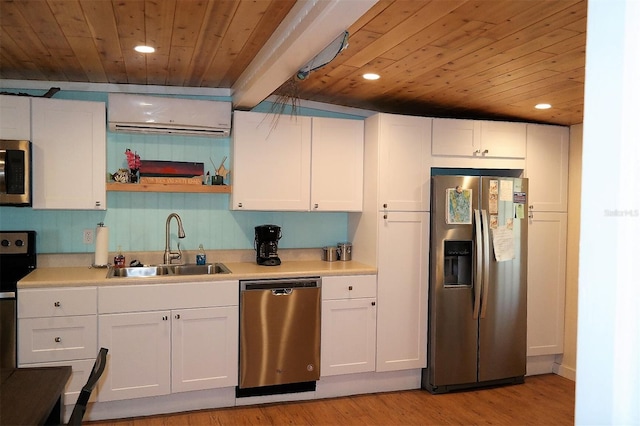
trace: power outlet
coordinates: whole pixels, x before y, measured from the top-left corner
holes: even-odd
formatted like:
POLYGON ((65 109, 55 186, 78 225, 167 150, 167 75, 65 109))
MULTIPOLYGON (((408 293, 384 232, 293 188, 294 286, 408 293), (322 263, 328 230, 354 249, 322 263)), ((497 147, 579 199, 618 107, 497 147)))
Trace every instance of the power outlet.
POLYGON ((83 232, 83 243, 86 244, 93 244, 94 240, 94 236, 93 231, 92 229, 84 229, 83 232))

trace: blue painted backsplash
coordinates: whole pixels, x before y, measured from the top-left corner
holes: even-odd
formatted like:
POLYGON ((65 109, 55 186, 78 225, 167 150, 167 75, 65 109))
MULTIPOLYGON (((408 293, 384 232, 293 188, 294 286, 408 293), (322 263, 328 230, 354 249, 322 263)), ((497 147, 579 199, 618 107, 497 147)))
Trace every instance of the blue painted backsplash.
MULTIPOLYGON (((45 210, 34 210, 30 208, 0 207, 0 230, 36 230, 38 253, 86 253, 95 251, 95 244, 83 244, 83 229, 94 229, 100 221, 110 228, 109 251, 116 251, 119 245, 125 251, 160 251, 164 249, 165 223, 168 215, 174 211, 182 217, 186 238, 180 241, 182 250, 196 250, 201 243, 207 250, 224 249, 253 249, 254 227, 263 224, 274 224, 282 227, 281 248, 309 248, 333 245, 347 238, 347 213, 287 212, 264 212, 230 211, 228 194, 190 194, 107 192, 107 211, 45 210)), ((212 171, 211 159, 217 166, 225 156, 230 157, 231 138, 212 139, 199 137, 113 133, 107 131, 107 172, 112 173, 127 166, 124 152, 128 148, 136 152, 145 160, 190 161, 203 162, 206 170, 212 171)), ((99 92, 79 92, 61 91, 54 96, 59 99, 93 100, 106 102, 108 94, 99 92)), ((299 108, 298 115, 346 117, 341 114, 299 108)), ((176 225, 172 223, 172 247, 175 247, 176 225)), ((41 91, 25 90, 14 90, 39 95, 41 91)), ((269 109, 262 104, 254 110, 264 111, 269 109)), ((74 182, 65 182, 72 192, 74 182)), ((210 97, 199 97, 203 99, 230 100, 210 97)), ((231 163, 228 157, 225 166, 231 169, 231 163)))

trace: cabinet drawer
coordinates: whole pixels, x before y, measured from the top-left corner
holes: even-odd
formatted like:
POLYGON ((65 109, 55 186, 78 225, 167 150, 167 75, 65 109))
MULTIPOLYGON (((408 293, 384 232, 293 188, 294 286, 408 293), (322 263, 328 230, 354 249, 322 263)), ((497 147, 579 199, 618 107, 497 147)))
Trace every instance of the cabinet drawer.
MULTIPOLYGON (((20 364, 19 368, 59 366, 72 366, 72 374, 70 379, 67 383, 64 390, 63 403, 65 405, 71 405, 75 404, 78 398, 80 391, 87 381, 93 368, 95 362, 95 358, 90 359, 67 361, 48 362, 31 364, 20 364)), ((89 402, 95 402, 97 399, 97 389, 94 389, 89 399, 89 402)))
POLYGON ((40 362, 60 361, 90 358, 95 358, 97 351, 97 316, 92 314, 87 316, 79 316, 18 319, 18 360, 20 364, 40 362))
POLYGON ((343 299, 348 299, 370 297, 376 298, 376 275, 355 275, 353 276, 331 276, 322 278, 322 300, 343 299))
POLYGON ((97 313, 97 287, 86 287, 78 288, 74 288, 38 289, 27 289, 18 291, 18 318, 54 317, 67 316, 88 315, 97 313))

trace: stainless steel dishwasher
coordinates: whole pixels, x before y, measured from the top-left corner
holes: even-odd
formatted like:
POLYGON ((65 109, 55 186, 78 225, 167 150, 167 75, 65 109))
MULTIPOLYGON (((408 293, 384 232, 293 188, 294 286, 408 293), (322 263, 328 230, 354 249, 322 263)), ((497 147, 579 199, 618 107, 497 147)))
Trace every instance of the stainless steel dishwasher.
POLYGON ((318 276, 311 278, 302 278, 247 280, 240 281, 240 360, 239 389, 263 387, 317 381, 320 374, 320 344, 321 280, 318 276))

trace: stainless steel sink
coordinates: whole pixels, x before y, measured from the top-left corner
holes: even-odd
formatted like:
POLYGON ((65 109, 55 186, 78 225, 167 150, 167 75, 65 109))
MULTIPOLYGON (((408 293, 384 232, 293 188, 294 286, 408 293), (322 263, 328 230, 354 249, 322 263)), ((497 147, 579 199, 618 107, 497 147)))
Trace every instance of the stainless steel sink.
POLYGON ((170 267, 174 275, 195 275, 226 274, 231 272, 224 264, 220 263, 216 263, 214 264, 210 264, 198 265, 192 264, 178 265, 174 265, 170 267))
POLYGON ((137 267, 133 267, 117 268, 111 267, 106 278, 118 278, 122 277, 135 278, 145 278, 157 276, 192 275, 228 274, 231 271, 222 263, 200 265, 192 264, 170 265, 164 265, 137 267))

